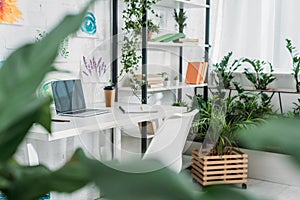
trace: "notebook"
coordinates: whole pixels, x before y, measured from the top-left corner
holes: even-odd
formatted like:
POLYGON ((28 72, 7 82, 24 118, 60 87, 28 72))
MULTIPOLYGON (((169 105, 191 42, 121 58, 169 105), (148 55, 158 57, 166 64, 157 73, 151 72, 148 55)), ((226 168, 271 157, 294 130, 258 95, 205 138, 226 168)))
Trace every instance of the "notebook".
POLYGON ((109 112, 109 110, 107 109, 87 109, 86 106, 81 81, 78 79, 74 80, 63 80, 55 81, 51 82, 51 86, 55 105, 57 114, 66 116, 83 117, 91 116, 109 112))
POLYGON ((129 105, 119 106, 119 109, 123 111, 123 113, 154 113, 159 111, 153 109, 152 106, 143 104, 144 105, 140 105, 128 104, 129 105))

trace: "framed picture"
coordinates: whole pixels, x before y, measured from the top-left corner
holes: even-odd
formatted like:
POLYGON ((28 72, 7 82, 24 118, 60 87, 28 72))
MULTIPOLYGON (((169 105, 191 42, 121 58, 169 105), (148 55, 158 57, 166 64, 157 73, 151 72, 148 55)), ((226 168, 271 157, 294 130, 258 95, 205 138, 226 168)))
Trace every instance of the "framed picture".
POLYGON ((21 0, 9 1, 11 0, 0 0, 0 24, 5 24, 20 25, 24 25, 25 18, 26 14, 26 2, 21 0))
POLYGON ((98 31, 97 18, 95 14, 95 10, 92 6, 87 12, 85 17, 84 18, 80 28, 78 32, 77 31, 77 36, 80 37, 94 38, 98 38, 98 31))

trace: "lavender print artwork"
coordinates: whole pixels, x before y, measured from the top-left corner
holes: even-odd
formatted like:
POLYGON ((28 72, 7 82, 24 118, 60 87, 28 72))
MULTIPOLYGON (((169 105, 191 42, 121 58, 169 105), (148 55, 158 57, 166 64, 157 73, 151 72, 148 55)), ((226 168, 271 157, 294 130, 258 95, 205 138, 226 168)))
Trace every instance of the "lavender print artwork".
POLYGON ((94 56, 92 59, 88 59, 84 56, 83 55, 83 59, 84 67, 82 71, 83 77, 83 78, 85 77, 92 81, 97 81, 98 83, 106 72, 107 70, 107 66, 103 60, 101 56, 99 59, 100 60, 96 60, 94 56))

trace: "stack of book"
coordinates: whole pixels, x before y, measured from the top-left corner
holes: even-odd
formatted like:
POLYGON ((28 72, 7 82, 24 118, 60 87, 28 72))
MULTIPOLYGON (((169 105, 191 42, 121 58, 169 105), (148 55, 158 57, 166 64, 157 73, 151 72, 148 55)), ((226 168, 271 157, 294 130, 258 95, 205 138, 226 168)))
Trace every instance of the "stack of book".
MULTIPOLYGON (((148 86, 149 88, 158 87, 163 87, 163 79, 161 75, 159 74, 148 74, 147 76, 148 86)), ((135 77, 137 81, 142 81, 142 75, 138 74, 138 76, 136 73, 135 77)))
POLYGON ((206 79, 207 72, 208 68, 208 63, 206 62, 188 62, 187 72, 186 74, 186 78, 185 82, 188 84, 201 84, 205 83, 206 79))
POLYGON ((181 38, 177 41, 180 43, 189 44, 195 44, 195 45, 199 43, 199 39, 195 38, 181 38))

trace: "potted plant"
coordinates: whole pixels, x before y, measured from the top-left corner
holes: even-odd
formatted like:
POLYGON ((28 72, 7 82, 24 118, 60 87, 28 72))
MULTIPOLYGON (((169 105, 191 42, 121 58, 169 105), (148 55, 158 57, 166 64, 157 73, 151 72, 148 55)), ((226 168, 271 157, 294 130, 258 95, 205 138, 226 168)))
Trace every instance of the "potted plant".
MULTIPOLYGON (((247 176, 247 155, 235 148, 236 131, 240 128, 243 121, 238 119, 230 120, 227 119, 227 114, 225 109, 227 104, 226 100, 215 97, 209 102, 211 110, 209 114, 208 112, 209 122, 209 126, 201 147, 200 149, 194 149, 192 155, 193 159, 192 170, 192 174, 193 178, 204 186, 216 184, 225 184, 242 183, 244 188, 246 188, 247 176)), ((200 116, 198 120, 203 120, 200 116)))
POLYGON ((274 71, 271 63, 259 60, 251 60, 247 58, 244 58, 241 62, 248 63, 253 67, 254 72, 249 71, 249 69, 245 68, 244 70, 244 74, 245 74, 247 79, 252 83, 253 83, 255 88, 261 90, 266 90, 268 85, 269 84, 273 82, 276 78, 275 77, 272 73, 274 71), (267 64, 268 65, 270 70, 270 73, 264 73, 264 68, 267 64))
POLYGON ((224 56, 220 63, 213 64, 215 68, 214 71, 217 75, 218 79, 217 85, 221 85, 226 89, 228 89, 231 85, 232 79, 235 77, 233 76, 234 72, 242 65, 240 63, 241 59, 237 60, 235 60, 231 63, 230 64, 230 59, 232 55, 232 52, 230 52, 225 56, 224 56))
POLYGON ((152 37, 153 33, 159 33, 159 26, 154 23, 150 18, 147 22, 148 32, 148 41, 152 41, 152 37))
POLYGON ((179 79, 177 75, 173 78, 173 83, 175 86, 179 85, 179 79))
POLYGON ((169 76, 167 72, 164 72, 160 73, 160 74, 163 80, 163 86, 165 87, 170 85, 169 76))
POLYGON ((300 92, 299 74, 300 70, 300 57, 297 51, 295 46, 293 46, 291 40, 287 39, 286 40, 286 47, 288 50, 292 59, 293 69, 292 67, 293 72, 292 74, 295 80, 296 91, 299 92, 300 92))
POLYGON ((178 31, 179 33, 183 33, 185 27, 187 26, 186 21, 187 20, 186 11, 182 10, 184 9, 179 9, 178 13, 176 9, 174 9, 174 13, 173 16, 176 22, 178 27, 178 31))

